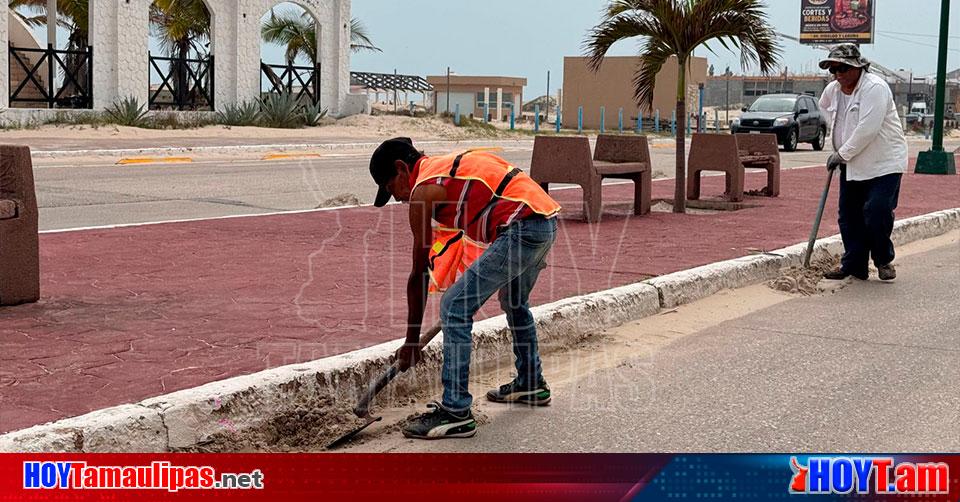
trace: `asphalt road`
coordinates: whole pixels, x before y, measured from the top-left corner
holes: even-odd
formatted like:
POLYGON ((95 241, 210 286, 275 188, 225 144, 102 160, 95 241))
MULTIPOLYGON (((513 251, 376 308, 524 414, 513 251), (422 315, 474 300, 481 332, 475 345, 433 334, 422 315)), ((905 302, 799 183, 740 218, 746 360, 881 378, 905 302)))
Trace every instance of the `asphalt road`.
MULTIPOLYGON (((949 239, 937 238, 936 247, 899 259, 900 278, 893 283, 855 281, 834 294, 772 301, 743 290, 731 293, 714 312, 722 316, 724 306, 766 302, 772 306, 674 339, 643 356, 628 358, 553 385, 554 401, 550 407, 535 409, 480 403, 485 422, 473 439, 426 442, 403 439, 396 431, 356 447, 352 451, 588 452, 871 451, 891 452, 960 451, 960 259, 960 242, 956 231, 949 239)), ((647 324, 661 322, 664 326, 654 337, 667 337, 690 323, 683 308, 671 318, 651 318, 626 330, 642 331, 647 324)), ((548 375, 560 369, 545 360, 548 375)), ((587 363, 568 359, 566 366, 587 363)), ((579 357, 592 357, 597 351, 589 351, 579 357)), ((644 343, 638 335, 632 344, 644 343)))
MULTIPOLYGON (((305 157, 281 160, 263 160, 264 153, 238 155, 234 157, 196 155, 192 164, 175 164, 115 165, 119 159, 110 157, 36 159, 35 164, 41 230, 45 230, 269 213, 349 204, 351 195, 361 204, 371 203, 374 192, 367 168, 370 151, 324 151, 319 158, 305 157)), ((651 149, 655 175, 668 176, 674 169, 675 149, 672 143, 654 143, 651 149)), ((825 163, 826 152, 814 152, 809 145, 802 145, 800 151, 781 154, 784 168, 825 163)), ((501 155, 523 169, 529 169, 532 152, 532 140, 518 146, 515 141, 505 145, 501 155)), ((427 154, 439 152, 443 148, 431 147, 427 154)), ((449 150, 463 147, 451 143, 449 150)))

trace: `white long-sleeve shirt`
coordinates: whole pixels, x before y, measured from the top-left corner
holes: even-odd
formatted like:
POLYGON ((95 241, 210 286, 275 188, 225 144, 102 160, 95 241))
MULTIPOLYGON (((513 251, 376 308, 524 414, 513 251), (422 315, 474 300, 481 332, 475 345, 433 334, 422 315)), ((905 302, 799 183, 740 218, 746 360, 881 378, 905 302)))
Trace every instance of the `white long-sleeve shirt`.
POLYGON ((852 95, 846 96, 846 113, 837 113, 841 90, 839 83, 834 81, 827 85, 819 101, 821 109, 827 112, 833 124, 833 134, 842 140, 842 144, 834 147, 847 164, 847 179, 851 181, 862 181, 890 174, 906 172, 908 162, 908 148, 894 100, 888 84, 879 77, 864 71, 852 95), (836 120, 839 115, 843 120, 836 120))

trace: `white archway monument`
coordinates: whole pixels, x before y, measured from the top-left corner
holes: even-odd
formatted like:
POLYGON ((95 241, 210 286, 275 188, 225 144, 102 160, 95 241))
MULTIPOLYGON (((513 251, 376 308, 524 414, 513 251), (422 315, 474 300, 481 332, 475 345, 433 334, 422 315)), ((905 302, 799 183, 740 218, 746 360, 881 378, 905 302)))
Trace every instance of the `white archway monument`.
MULTIPOLYGON (((351 0, 204 0, 211 17, 211 51, 215 60, 216 109, 221 109, 230 104, 258 99, 260 95, 260 74, 261 17, 272 8, 287 1, 297 4, 313 16, 319 27, 319 56, 321 67, 321 102, 332 116, 343 116, 362 112, 367 104, 364 95, 349 95, 350 30, 351 0)), ((118 99, 132 95, 145 104, 149 99, 149 9, 154 0, 90 0, 90 41, 94 48, 94 109, 103 109, 118 99)), ((0 107, 7 109, 9 78, 6 51, 0 51, 0 107)), ((0 46, 5 46, 8 40, 7 9, 0 9, 0 46)))

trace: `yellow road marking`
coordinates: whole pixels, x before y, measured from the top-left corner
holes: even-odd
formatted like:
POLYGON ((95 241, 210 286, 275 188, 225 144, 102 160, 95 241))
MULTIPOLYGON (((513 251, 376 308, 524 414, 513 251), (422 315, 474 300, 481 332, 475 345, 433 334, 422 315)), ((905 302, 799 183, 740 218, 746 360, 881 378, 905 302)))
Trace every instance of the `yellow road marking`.
POLYGON ((120 159, 116 165, 146 164, 161 163, 192 163, 193 159, 190 157, 146 157, 142 158, 126 158, 120 159))

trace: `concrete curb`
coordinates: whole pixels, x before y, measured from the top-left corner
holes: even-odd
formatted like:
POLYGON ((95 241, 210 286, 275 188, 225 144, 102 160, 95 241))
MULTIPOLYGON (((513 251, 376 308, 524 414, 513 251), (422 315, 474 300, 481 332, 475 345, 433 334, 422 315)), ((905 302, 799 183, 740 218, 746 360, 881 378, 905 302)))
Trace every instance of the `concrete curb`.
MULTIPOLYGON (((325 444, 358 424, 350 410, 369 378, 385 369, 393 352, 399 344, 399 340, 332 357, 237 377, 166 395, 0 435, 0 452, 136 452, 277 450, 325 444)), ((534 309, 542 346, 554 349, 573 346, 592 333, 633 321, 713 294, 720 290, 742 287, 775 278, 782 268, 801 265, 806 244, 799 244, 769 253, 739 258, 700 267, 609 290, 557 301, 534 309)), ((442 343, 439 336, 427 347, 424 363, 399 378, 377 398, 379 406, 408 403, 412 397, 438 387, 442 343)), ((512 365, 511 336, 503 315, 474 324, 473 368, 482 368, 497 364, 512 365)), ((960 207, 899 221, 894 230, 894 240, 899 245, 944 234, 960 227, 960 207)), ((836 254, 843 249, 838 235, 818 241, 814 257, 836 254)))

